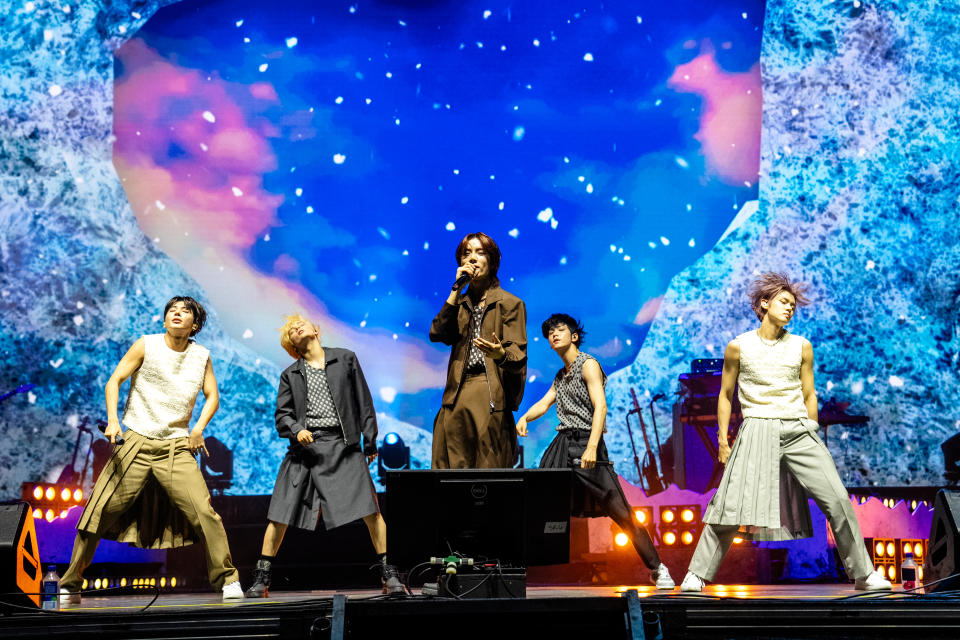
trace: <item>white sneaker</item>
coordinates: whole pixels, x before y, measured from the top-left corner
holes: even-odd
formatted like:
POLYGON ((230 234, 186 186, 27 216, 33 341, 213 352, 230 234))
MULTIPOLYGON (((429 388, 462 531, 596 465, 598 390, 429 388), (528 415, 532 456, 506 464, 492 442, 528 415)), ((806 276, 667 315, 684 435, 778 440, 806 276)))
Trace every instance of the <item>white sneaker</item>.
POLYGON ((223 597, 223 601, 242 600, 244 599, 244 593, 239 581, 235 581, 224 585, 222 589, 223 597))
POLYGON ((701 592, 705 585, 704 580, 692 572, 688 571, 685 576, 680 588, 681 592, 701 592))
POLYGON ((865 577, 855 579, 855 589, 862 591, 875 591, 892 590, 891 582, 887 581, 878 571, 874 571, 865 577))
POLYGON ((667 567, 662 563, 660 563, 657 569, 651 572, 651 579, 658 590, 671 590, 675 588, 675 583, 671 576, 667 567))
POLYGON ((79 591, 75 592, 71 592, 64 588, 60 588, 60 602, 61 606, 66 605, 77 605, 81 604, 81 594, 79 591))

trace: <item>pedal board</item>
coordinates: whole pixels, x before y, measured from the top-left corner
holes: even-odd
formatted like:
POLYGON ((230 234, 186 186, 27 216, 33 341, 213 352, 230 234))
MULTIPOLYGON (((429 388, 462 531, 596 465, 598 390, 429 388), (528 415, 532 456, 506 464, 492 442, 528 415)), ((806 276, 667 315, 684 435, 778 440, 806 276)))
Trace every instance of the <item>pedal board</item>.
POLYGON ((489 567, 480 565, 467 569, 462 569, 455 575, 441 575, 438 582, 438 589, 440 597, 447 597, 469 599, 484 599, 497 598, 524 599, 526 595, 526 571, 524 567, 489 567))

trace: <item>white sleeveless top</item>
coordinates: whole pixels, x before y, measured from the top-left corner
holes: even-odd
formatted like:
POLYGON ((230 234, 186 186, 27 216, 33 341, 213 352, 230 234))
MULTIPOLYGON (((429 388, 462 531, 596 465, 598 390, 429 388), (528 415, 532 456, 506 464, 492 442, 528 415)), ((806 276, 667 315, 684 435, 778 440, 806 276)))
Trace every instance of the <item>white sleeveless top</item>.
POLYGON ((209 351, 204 347, 190 340, 185 351, 179 352, 171 349, 166 345, 163 334, 143 335, 145 350, 142 366, 131 376, 131 387, 123 418, 123 424, 144 437, 156 439, 171 439, 189 436, 189 423, 198 393, 202 388, 209 351))
POLYGON ((774 345, 764 343, 755 330, 740 335, 734 340, 740 346, 740 360, 738 381, 739 395, 743 417, 775 419, 807 418, 808 414, 803 399, 800 376, 804 338, 787 333, 774 345))

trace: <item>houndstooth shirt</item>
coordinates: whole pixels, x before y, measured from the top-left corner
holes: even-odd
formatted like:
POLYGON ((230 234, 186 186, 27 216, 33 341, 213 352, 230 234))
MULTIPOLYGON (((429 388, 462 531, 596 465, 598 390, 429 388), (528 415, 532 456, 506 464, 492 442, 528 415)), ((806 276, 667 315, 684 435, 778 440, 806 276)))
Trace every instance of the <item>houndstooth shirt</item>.
POLYGON ((307 429, 312 431, 323 428, 340 427, 340 422, 329 387, 325 370, 313 367, 305 362, 303 368, 305 372, 307 391, 307 408, 304 422, 307 429))
MULTIPOLYGON (((553 383, 556 394, 557 413, 560 420, 559 430, 575 429, 592 430, 594 406, 589 394, 586 382, 583 377, 583 365, 588 360, 596 360, 593 356, 581 351, 571 366, 568 374, 565 367, 561 368, 556 375, 553 383)), ((606 377, 601 368, 602 383, 605 387, 606 377)))
MULTIPOLYGON (((484 355, 482 351, 471 341, 468 353, 468 358, 466 370, 469 373, 485 373, 484 355)), ((471 310, 471 323, 470 327, 471 335, 471 339, 476 339, 481 337, 481 324, 485 307, 478 305, 471 310)))

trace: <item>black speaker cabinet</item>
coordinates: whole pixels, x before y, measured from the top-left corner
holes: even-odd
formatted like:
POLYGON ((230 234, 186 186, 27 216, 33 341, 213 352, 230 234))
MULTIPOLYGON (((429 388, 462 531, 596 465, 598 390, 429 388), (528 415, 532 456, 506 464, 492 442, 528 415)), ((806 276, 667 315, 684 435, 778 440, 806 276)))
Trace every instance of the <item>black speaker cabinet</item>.
MULTIPOLYGON (((934 504, 934 512, 929 539, 929 545, 924 570, 924 583, 926 584, 949 577, 960 572, 960 490, 942 489, 937 493, 934 504)), ((944 591, 960 589, 960 576, 933 585, 926 592, 944 591)))
POLYGON ((40 607, 40 592, 42 580, 42 569, 32 511, 25 502, 11 505, 0 505, 0 594, 0 607, 9 604, 40 607))

